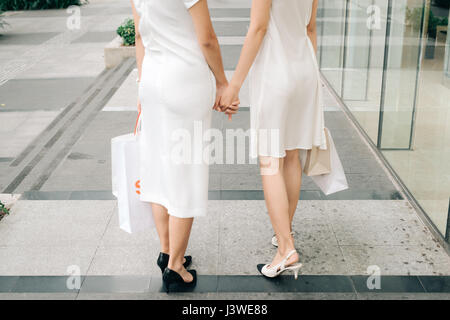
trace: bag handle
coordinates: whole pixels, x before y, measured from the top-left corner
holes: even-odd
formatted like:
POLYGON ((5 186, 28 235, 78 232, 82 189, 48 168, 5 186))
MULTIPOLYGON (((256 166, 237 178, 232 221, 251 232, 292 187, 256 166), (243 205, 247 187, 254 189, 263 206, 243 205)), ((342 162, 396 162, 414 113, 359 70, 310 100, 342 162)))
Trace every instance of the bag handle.
POLYGON ((141 110, 140 110, 137 117, 135 126, 134 131, 134 135, 138 134, 137 133, 137 129, 139 124, 141 114, 141 110))

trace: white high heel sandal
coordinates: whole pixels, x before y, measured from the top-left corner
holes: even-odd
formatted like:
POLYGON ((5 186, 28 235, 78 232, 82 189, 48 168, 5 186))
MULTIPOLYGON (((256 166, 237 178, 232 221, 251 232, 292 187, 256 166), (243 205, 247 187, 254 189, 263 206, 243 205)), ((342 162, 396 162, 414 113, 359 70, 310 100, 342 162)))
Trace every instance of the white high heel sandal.
MULTIPOLYGON (((278 247, 278 243, 276 235, 275 234, 272 238, 271 242, 273 246, 278 247)), ((294 236, 294 232, 293 231, 290 233, 293 237, 294 236)))
POLYGON ((299 271, 303 264, 299 263, 295 263, 291 265, 287 266, 286 265, 287 262, 291 256, 297 252, 296 250, 292 250, 280 263, 272 267, 269 266, 271 265, 265 264, 267 265, 259 264, 257 267, 260 272, 265 276, 269 278, 274 278, 278 276, 285 271, 290 270, 294 272, 294 276, 297 280, 299 271))

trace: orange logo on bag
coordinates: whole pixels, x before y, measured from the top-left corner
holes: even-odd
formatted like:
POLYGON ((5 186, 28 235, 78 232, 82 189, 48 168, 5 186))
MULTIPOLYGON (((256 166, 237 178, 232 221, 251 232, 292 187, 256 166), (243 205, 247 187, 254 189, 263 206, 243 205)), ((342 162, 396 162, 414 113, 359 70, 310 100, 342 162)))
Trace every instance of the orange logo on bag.
POLYGON ((135 182, 135 186, 137 190, 136 191, 136 192, 139 196, 141 193, 139 189, 140 189, 140 180, 138 180, 135 182))

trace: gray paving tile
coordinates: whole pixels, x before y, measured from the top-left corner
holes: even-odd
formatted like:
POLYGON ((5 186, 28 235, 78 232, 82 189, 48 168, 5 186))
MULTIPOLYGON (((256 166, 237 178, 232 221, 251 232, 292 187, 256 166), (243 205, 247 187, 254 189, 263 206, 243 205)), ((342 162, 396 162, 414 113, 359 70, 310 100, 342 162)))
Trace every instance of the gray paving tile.
POLYGON ((355 292, 351 281, 349 277, 317 276, 309 275, 311 276, 300 276, 296 281, 293 277, 283 276, 272 279, 268 279, 261 276, 223 276, 219 278, 218 292, 328 292, 351 293, 355 292))
POLYGON ((9 292, 13 289, 19 278, 19 276, 0 276, 0 292, 2 293, 9 292))
POLYGON ((352 300, 356 299, 356 293, 338 293, 334 292, 332 293, 322 292, 318 293, 306 292, 267 292, 263 293, 259 292, 247 292, 243 293, 235 292, 221 292, 217 294, 218 299, 225 300, 352 300))
POLYGON ((172 293, 168 294, 164 293, 128 294, 98 294, 80 293, 77 298, 80 300, 180 300, 178 299, 187 300, 265 300, 351 300, 356 299, 356 294, 352 293, 329 293, 281 292, 270 293, 260 292, 247 292, 243 293, 233 292, 222 292, 218 293, 172 293))
POLYGON ((210 173, 209 176, 209 187, 208 185, 209 190, 220 190, 221 188, 221 174, 214 173, 210 173))
MULTIPOLYGON (((45 218, 41 220, 35 219, 28 221, 22 221, 15 223, 8 223, 6 217, 4 225, 0 227, 4 235, 0 240, 0 245, 7 248, 0 248, 1 251, 15 246, 24 247, 31 247, 50 248, 55 249, 57 244, 61 247, 68 247, 73 246, 75 250, 79 247, 86 248, 100 241, 106 226, 106 221, 99 221, 95 223, 74 223, 77 219, 57 219, 54 223, 45 218)), ((62 257, 68 258, 65 254, 62 257)))
POLYGON ((430 276, 418 276, 419 280, 425 289, 426 292, 441 293, 450 293, 450 277, 430 276))
POLYGON ((363 174, 356 174, 346 173, 347 180, 350 188, 354 188, 356 190, 361 189, 378 190, 382 191, 391 189, 395 189, 390 179, 385 175, 373 175, 365 173, 363 174))
POLYGON ((156 264, 157 253, 160 250, 154 250, 152 245, 138 246, 128 246, 122 245, 120 246, 103 246, 98 249, 94 257, 87 273, 90 276, 103 276, 107 275, 122 276, 126 275, 133 276, 144 276, 154 274, 158 271, 156 264))
POLYGON ((56 110, 63 109, 80 96, 93 80, 93 78, 62 78, 58 79, 14 79, 9 81, 0 87, 1 103, 6 105, 1 109, 18 111, 23 110, 56 110))
POLYGON ((220 219, 219 252, 218 274, 229 275, 241 274, 242 275, 255 275, 260 273, 256 268, 257 264, 262 263, 271 259, 273 254, 273 248, 269 245, 271 237, 273 233, 269 218, 263 201, 241 201, 237 202, 227 201, 223 203, 222 215, 220 219), (242 232, 242 230, 250 230, 253 232, 242 232), (240 216, 236 220, 236 214, 240 216))
POLYGON ((96 43, 101 42, 109 43, 110 42, 116 37, 117 37, 117 33, 114 31, 99 31, 95 32, 91 31, 84 34, 80 37, 71 42, 74 43, 88 43, 92 42, 96 43))
POLYGON ((406 276, 380 276, 380 288, 370 289, 367 284, 368 276, 351 276, 352 281, 355 287, 356 291, 360 293, 365 292, 371 292, 384 293, 388 292, 392 293, 397 292, 397 293, 410 292, 425 292, 425 291, 418 278, 413 276, 410 277, 406 276))
POLYGON ((150 276, 88 276, 84 281, 80 291, 82 293, 141 293, 149 292, 150 282, 151 279, 150 276))
POLYGON ((67 284, 68 277, 60 276, 62 277, 32 276, 20 276, 12 290, 12 292, 25 292, 48 293, 64 293, 77 292, 77 289, 68 289, 67 284))
MULTIPOLYGON (((351 274, 366 274, 369 266, 378 266, 382 275, 445 275, 450 274, 450 258, 444 251, 440 251, 429 243, 419 246, 408 246, 388 245, 384 246, 366 245, 340 245, 341 249, 348 264, 351 274)), ((384 241, 381 237, 379 241, 384 241)))
POLYGON ((259 166, 256 164, 212 164, 210 167, 210 173, 222 173, 226 174, 231 173, 251 173, 255 175, 259 176, 260 171, 259 170, 259 166))
POLYGON ((211 8, 210 11, 211 17, 216 18, 230 17, 237 18, 249 18, 250 16, 250 9, 246 8, 211 8))
POLYGON ((79 293, 23 293, 12 292, 8 293, 0 293, 0 300, 52 300, 50 301, 59 300, 75 300, 78 294, 79 293))
POLYGON ((416 213, 407 200, 395 200, 390 201, 386 200, 382 201, 376 200, 341 200, 339 201, 330 201, 320 204, 320 207, 328 214, 328 218, 331 224, 341 224, 344 222, 348 221, 352 222, 357 220, 366 222, 368 224, 373 220, 381 220, 392 225, 406 221, 412 221, 415 223, 419 219, 416 213))
MULTIPOLYGON (((184 292, 197 293, 204 293, 217 292, 218 285, 218 281, 219 276, 215 275, 199 275, 197 281, 197 285, 193 288, 189 288, 184 292)), ((153 292, 166 292, 165 291, 162 285, 162 276, 152 277, 151 280, 149 292, 153 292)))
POLYGON ((365 158, 359 158, 350 157, 341 159, 343 167, 345 172, 349 174, 361 174, 380 175, 384 173, 383 169, 379 163, 375 159, 371 158, 363 159, 365 158))
MULTIPOLYGON (((300 261, 303 265, 301 272, 302 275, 320 275, 339 274, 346 275, 351 273, 347 262, 341 251, 339 246, 330 244, 325 244, 324 242, 320 242, 320 244, 314 244, 310 241, 306 241, 296 238, 294 242, 299 253, 299 257, 300 261)), ((298 230, 294 226, 294 230, 298 230)))
POLYGON ((365 189, 367 190, 361 189, 353 188, 349 189, 330 195, 325 195, 320 191, 321 199, 326 200, 402 200, 403 196, 395 189, 387 190, 381 190, 365 189))
POLYGON ((251 173, 223 173, 221 179, 221 190, 262 190, 262 183, 261 178, 259 174, 258 175, 251 173))
POLYGON ((246 36, 248 29, 249 23, 251 22, 247 21, 213 21, 213 26, 217 36, 246 36))
POLYGON ((217 191, 209 191, 209 200, 264 200, 264 195, 262 191, 258 190, 219 190, 217 191))
MULTIPOLYGON (((64 9, 48 9, 46 10, 27 10, 19 12, 17 14, 9 16, 8 18, 13 20, 18 19, 49 18, 47 19, 60 18, 67 18, 70 14, 64 9)), ((93 7, 87 6, 81 6, 81 15, 83 16, 106 15, 129 14, 131 9, 127 7, 121 6, 97 6, 93 7)))
POLYGON ((69 200, 70 198, 71 192, 69 191, 52 191, 48 192, 38 191, 26 191, 22 193, 21 200, 69 200))
POLYGON ((219 231, 219 226, 220 216, 223 210, 223 204, 219 201, 209 201, 208 206, 208 215, 205 217, 200 217, 195 219, 191 233, 191 236, 186 254, 193 256, 192 269, 196 269, 199 274, 208 275, 217 275, 220 256, 219 245, 220 236, 219 231))
POLYGON ((4 46, 9 45, 37 45, 41 44, 50 39, 56 36, 59 33, 53 32, 48 32, 26 33, 18 33, 8 32, 0 35, 0 45, 4 46))
POLYGON ((69 199, 72 200, 116 200, 116 197, 113 195, 111 191, 97 191, 91 190, 89 191, 74 191, 70 192, 70 195, 69 199))
POLYGON ((219 299, 217 292, 200 293, 194 292, 188 293, 190 292, 177 293, 173 292, 169 294, 162 292, 136 293, 83 293, 79 292, 81 293, 77 296, 77 300, 159 300, 157 301, 166 300, 215 300, 219 299))
POLYGON ((239 59, 242 48, 242 45, 223 45, 222 44, 221 49, 223 60, 225 70, 233 70, 235 69, 239 59))
POLYGON ((41 189, 45 191, 49 190, 88 191, 111 190, 111 138, 132 132, 136 118, 136 112, 100 112, 92 122, 85 130, 83 135, 74 146, 71 151, 72 153, 85 154, 89 155, 90 159, 74 159, 66 158, 56 169, 41 189), (81 176, 79 172, 85 173, 81 176))
POLYGON ((357 293, 357 299, 360 300, 450 300, 450 294, 442 293, 437 293, 433 294, 429 293, 357 293))

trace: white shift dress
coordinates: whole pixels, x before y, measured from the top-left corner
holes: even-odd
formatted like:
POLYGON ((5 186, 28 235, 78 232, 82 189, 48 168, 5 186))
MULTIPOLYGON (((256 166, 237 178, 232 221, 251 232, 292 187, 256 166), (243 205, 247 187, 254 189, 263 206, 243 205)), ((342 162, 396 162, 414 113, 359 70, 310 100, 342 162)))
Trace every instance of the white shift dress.
POLYGON ((307 150, 315 146, 326 149, 326 140, 324 130, 324 117, 321 99, 321 85, 318 65, 312 43, 307 35, 307 28, 312 15, 313 0, 272 0, 272 5, 268 29, 261 48, 250 73, 250 92, 252 137, 251 142, 251 157, 268 156, 279 158, 285 157, 287 150, 303 149, 307 150))
POLYGON ((140 197, 142 201, 156 203, 166 207, 170 215, 182 218, 201 216, 206 214, 208 194, 208 163, 202 159, 201 152, 203 148, 203 135, 210 125, 215 95, 215 81, 198 43, 192 19, 188 11, 198 0, 133 0, 140 19, 139 27, 145 50, 139 93, 142 108, 140 142, 140 197))

